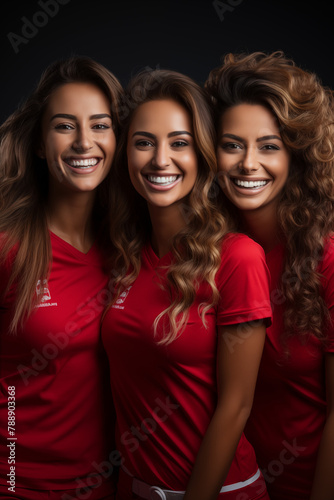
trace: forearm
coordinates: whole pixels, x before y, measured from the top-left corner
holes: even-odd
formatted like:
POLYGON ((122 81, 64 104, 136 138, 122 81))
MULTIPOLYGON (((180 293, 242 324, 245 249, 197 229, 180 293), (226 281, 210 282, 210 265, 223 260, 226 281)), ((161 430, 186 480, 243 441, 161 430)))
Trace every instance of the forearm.
POLYGON ((207 430, 203 438, 186 491, 184 500, 216 500, 227 475, 252 406, 255 386, 265 338, 265 325, 261 322, 256 324, 252 323, 243 324, 241 328, 247 327, 247 336, 240 339, 239 335, 241 329, 240 324, 222 326, 218 326, 217 367, 217 406, 207 430), (235 347, 232 351, 226 340, 226 335, 233 336, 237 339, 235 347))
POLYGON ((188 484, 184 500, 216 500, 218 495, 227 475, 232 461, 241 435, 248 417, 249 412, 245 409, 235 409, 228 412, 223 409, 217 409, 214 414, 203 440, 188 484))
POLYGON ((333 500, 334 496, 334 476, 333 472, 334 460, 334 413, 332 412, 328 417, 324 429, 319 449, 315 475, 310 500, 333 500))

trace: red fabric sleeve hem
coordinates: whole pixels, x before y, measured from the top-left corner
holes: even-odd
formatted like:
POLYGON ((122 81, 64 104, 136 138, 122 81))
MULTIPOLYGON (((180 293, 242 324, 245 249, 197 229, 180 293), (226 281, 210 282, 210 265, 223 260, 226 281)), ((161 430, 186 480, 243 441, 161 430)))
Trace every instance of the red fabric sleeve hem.
POLYGON ((216 324, 219 326, 228 325, 233 325, 262 319, 265 320, 266 327, 270 326, 272 322, 272 315, 271 310, 266 309, 258 309, 251 311, 245 311, 233 314, 229 314, 227 315, 221 314, 217 316, 216 324))

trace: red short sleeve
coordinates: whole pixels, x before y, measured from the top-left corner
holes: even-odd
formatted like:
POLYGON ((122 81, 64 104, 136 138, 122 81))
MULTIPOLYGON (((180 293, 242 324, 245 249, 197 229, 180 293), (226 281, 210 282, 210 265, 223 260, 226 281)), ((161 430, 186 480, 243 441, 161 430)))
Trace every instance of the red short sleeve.
POLYGON ((265 319, 268 327, 271 323, 272 311, 271 313, 269 286, 270 276, 265 260, 265 255, 261 246, 245 235, 239 234, 234 234, 227 237, 223 242, 221 266, 216 278, 217 285, 220 292, 220 301, 218 309, 217 320, 218 325, 243 323, 260 319, 265 319))
POLYGON ((330 238, 326 245, 324 249, 324 257, 320 267, 320 272, 323 277, 324 293, 324 297, 325 301, 330 313, 331 325, 328 331, 328 342, 326 345, 326 352, 334 352, 334 238, 330 238))

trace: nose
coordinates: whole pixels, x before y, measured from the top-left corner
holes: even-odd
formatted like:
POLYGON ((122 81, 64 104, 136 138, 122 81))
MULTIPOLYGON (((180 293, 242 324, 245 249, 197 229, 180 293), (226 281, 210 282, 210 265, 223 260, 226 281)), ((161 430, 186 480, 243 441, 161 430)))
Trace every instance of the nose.
POLYGON ((88 130, 84 128, 81 128, 77 130, 77 131, 75 139, 73 143, 73 149, 78 152, 85 152, 90 150, 93 146, 93 141, 92 139, 90 130, 88 130))
POLYGON ((171 162, 171 159, 169 153, 168 145, 164 144, 158 144, 155 149, 154 151, 154 155, 152 159, 152 165, 153 165, 158 168, 164 168, 169 166, 171 162))
POLYGON ((239 165, 240 169, 244 171, 245 172, 249 172, 258 170, 259 166, 259 162, 257 156, 256 148, 252 147, 250 147, 246 149, 243 157, 239 165))

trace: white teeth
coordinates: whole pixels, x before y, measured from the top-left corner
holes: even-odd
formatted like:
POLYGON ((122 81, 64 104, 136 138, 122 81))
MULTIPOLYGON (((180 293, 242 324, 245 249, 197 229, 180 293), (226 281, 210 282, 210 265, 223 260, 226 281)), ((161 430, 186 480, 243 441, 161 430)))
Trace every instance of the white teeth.
POLYGON ((92 158, 88 159, 84 159, 80 160, 69 159, 65 161, 70 165, 74 167, 89 167, 94 166, 98 163, 98 159, 96 158, 92 158))
POLYGON ((256 188, 261 187, 267 184, 268 181, 264 180, 260 181, 244 181, 237 179, 233 179, 233 182, 237 185, 241 187, 248 188, 256 188))
POLYGON ((167 185, 172 183, 176 181, 178 176, 177 175, 171 176, 158 176, 148 175, 148 178, 149 182, 161 185, 167 185))

